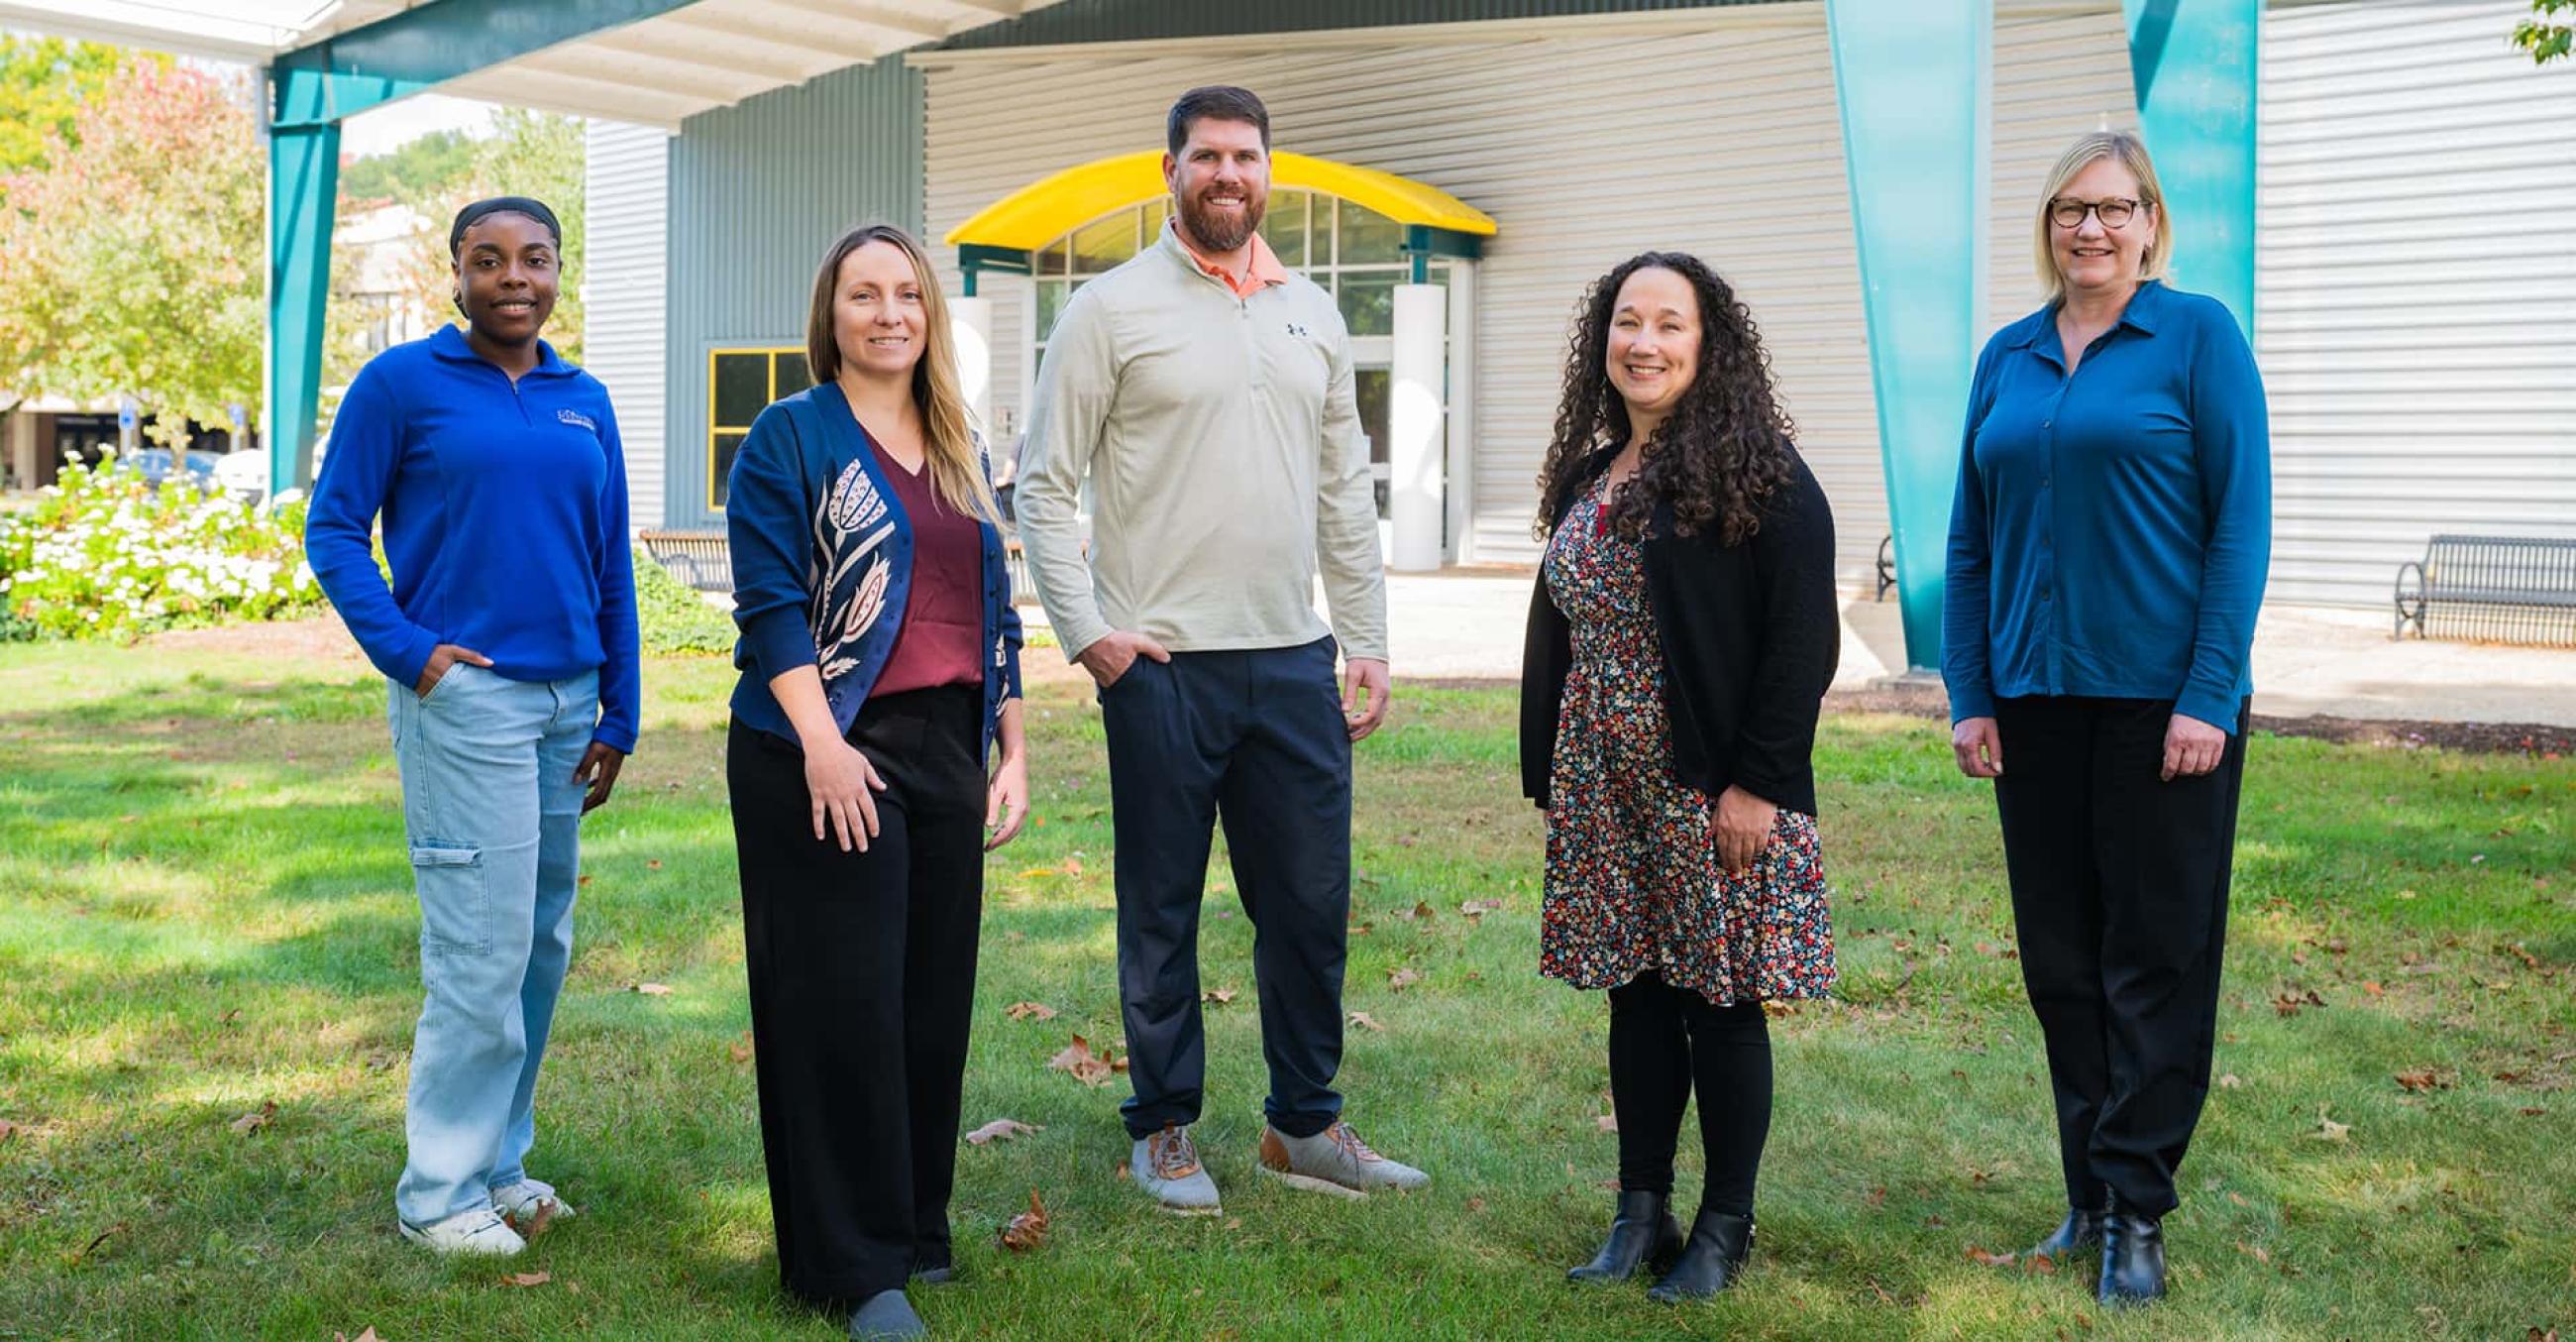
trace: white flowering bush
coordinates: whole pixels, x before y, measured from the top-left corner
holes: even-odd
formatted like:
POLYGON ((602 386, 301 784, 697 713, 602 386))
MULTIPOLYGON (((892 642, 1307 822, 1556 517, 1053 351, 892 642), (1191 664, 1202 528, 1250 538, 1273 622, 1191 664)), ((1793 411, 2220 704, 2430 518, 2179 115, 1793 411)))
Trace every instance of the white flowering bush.
POLYGON ((0 515, 0 638, 129 638, 161 628, 281 618, 320 606, 323 595, 305 559, 302 538, 304 507, 299 499, 261 510, 174 478, 153 491, 136 474, 101 467, 65 466, 58 484, 29 507, 0 515))

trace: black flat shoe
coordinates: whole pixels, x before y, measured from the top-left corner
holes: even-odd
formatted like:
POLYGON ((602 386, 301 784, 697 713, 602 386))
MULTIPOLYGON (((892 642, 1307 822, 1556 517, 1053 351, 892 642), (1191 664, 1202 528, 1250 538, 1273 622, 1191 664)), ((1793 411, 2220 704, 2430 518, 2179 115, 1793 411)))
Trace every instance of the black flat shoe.
POLYGON ((1649 1291, 1649 1297, 1665 1304, 1711 1296, 1727 1288, 1740 1273, 1752 1249, 1755 1227, 1751 1216, 1701 1210, 1675 1264, 1649 1291))
POLYGON ((2054 1232, 2021 1255, 2024 1261, 2042 1256, 2061 1264, 2078 1253, 2099 1250, 2103 1241, 2103 1226, 2107 1215, 2106 1211, 2070 1208, 2064 1221, 2054 1232))
POLYGON ((2162 1297, 2166 1291, 2166 1262, 2160 1219, 2120 1210, 2115 1204, 2103 1226, 2103 1257, 2096 1299, 2106 1305, 2142 1304, 2162 1297))
POLYGON ((1636 1274, 1641 1264, 1660 1274, 1682 1249, 1683 1230, 1669 1209, 1668 1194, 1640 1191, 1622 1191, 1617 1198, 1617 1210, 1608 1237, 1591 1262, 1567 1271, 1569 1281, 1607 1283, 1626 1281, 1636 1274))

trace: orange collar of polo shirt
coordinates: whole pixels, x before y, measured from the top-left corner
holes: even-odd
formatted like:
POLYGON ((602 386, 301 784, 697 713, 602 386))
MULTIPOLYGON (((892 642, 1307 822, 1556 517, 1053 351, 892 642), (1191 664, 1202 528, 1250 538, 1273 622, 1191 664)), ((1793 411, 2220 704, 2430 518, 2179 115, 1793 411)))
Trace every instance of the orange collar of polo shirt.
POLYGON ((1238 298, 1246 298, 1264 288, 1287 283, 1288 273, 1263 238, 1256 231, 1250 239, 1250 262, 1245 276, 1239 280, 1220 265, 1212 262, 1197 250, 1176 223, 1168 224, 1178 242, 1204 273, 1223 282, 1238 298))

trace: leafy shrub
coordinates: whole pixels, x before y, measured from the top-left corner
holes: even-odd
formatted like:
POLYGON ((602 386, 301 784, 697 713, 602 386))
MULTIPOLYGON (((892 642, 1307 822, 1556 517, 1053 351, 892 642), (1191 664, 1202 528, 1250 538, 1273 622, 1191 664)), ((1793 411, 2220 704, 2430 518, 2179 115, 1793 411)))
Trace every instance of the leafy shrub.
POLYGON ((648 654, 730 653, 735 646, 736 630, 728 614, 710 605, 701 595, 662 566, 640 545, 633 550, 637 607, 642 651, 648 654))
POLYGON ((0 637, 127 639, 167 627, 274 619, 303 613, 322 604, 321 590, 305 560, 302 538, 304 507, 300 500, 261 510, 174 478, 156 492, 135 475, 68 464, 57 485, 30 506, 0 515, 0 637))

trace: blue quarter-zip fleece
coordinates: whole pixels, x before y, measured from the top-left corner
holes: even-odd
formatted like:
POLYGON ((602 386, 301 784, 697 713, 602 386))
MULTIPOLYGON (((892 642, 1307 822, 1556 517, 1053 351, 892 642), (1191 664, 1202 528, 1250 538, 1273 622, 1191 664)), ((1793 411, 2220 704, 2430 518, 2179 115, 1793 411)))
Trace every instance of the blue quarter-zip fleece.
POLYGON ((2267 576, 2271 519, 2268 423, 2263 387, 2247 341, 2223 304, 2151 281, 2140 286, 2113 328, 2097 338, 2068 375, 2053 304, 1995 333, 1977 363, 1949 538, 1943 655, 1953 720, 1993 715, 1997 697, 2071 695, 2175 700, 2175 712, 2232 732, 2251 686, 2251 643, 2267 576))
POLYGON ((307 556, 320 584, 375 667, 402 686, 414 686, 437 644, 452 643, 483 653, 503 678, 527 682, 557 681, 597 669, 601 710, 593 739, 625 753, 635 748, 639 715, 639 649, 622 448, 606 387, 540 341, 540 363, 516 382, 471 349, 458 327, 378 354, 356 377, 334 421, 306 521, 307 556), (393 584, 389 590, 374 561, 369 540, 379 512, 393 584))

